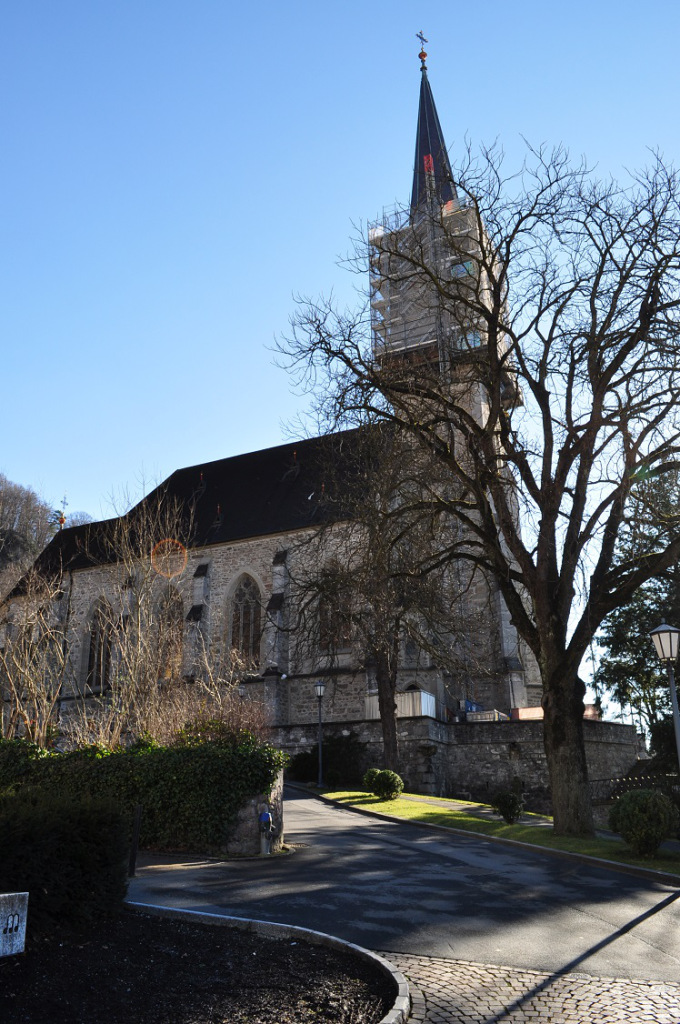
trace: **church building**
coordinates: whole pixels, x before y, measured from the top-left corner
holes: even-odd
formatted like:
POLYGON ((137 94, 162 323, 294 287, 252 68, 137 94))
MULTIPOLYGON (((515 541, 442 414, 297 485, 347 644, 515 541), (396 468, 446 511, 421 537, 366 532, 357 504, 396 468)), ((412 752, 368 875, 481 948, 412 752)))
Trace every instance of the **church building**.
MULTIPOLYGON (((381 734, 374 667, 356 644, 338 634, 338 610, 318 602, 302 618, 298 580, 316 534, 327 527, 327 513, 321 497, 328 465, 338 478, 356 455, 352 430, 179 469, 121 519, 60 530, 37 561, 35 569, 60 581, 53 603, 66 640, 69 670, 60 700, 62 715, 68 715, 68 703, 106 694, 116 667, 116 629, 131 631, 134 606, 131 595, 148 580, 161 652, 159 675, 183 678, 190 687, 207 653, 214 662, 237 658, 242 699, 263 703, 275 743, 293 754, 315 743, 319 707, 314 684, 323 681, 323 734, 355 737, 366 746, 366 765, 380 763, 381 734), (146 527, 154 540, 149 577, 114 538, 143 537, 146 527)), ((503 601, 491 580, 480 579, 460 589, 456 607, 463 623, 474 622, 481 638, 474 657, 456 667, 405 633, 399 643, 396 704, 401 765, 408 788, 423 792, 482 796, 520 776, 528 790, 548 791, 539 722, 518 719, 539 718, 541 690, 536 664, 515 631, 503 601)), ((412 192, 409 209, 369 227, 371 307, 374 357, 388 365, 449 365, 452 352, 471 353, 483 343, 480 324, 455 322, 427 291, 398 269, 399 253, 406 226, 411 235, 422 221, 422 245, 437 248, 438 239, 426 214, 435 205, 449 229, 460 223, 462 236, 474 239, 466 208, 459 202, 425 64, 423 53, 412 192)), ((585 736, 590 752, 598 741, 601 772, 626 771, 634 757, 633 731, 616 725, 613 732, 585 736)), ((21 593, 16 590, 0 609, 0 633, 18 621, 21 593)), ((465 288, 475 262, 462 251, 447 270, 465 288)), ((483 395, 470 390, 471 415, 484 416, 483 395)), ((507 372, 507 402, 522 401, 511 375, 507 372)))

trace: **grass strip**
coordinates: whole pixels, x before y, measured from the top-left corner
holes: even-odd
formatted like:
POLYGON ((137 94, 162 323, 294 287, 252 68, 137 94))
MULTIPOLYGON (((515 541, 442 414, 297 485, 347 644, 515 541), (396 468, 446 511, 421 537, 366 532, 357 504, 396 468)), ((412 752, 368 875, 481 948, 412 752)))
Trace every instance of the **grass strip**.
MULTIPOLYGON (((512 825, 474 813, 474 808, 480 808, 483 812, 492 813, 492 809, 483 805, 458 801, 462 810, 413 799, 411 794, 404 794, 395 800, 381 800, 365 792, 351 791, 324 791, 325 796, 341 804, 373 811, 407 821, 414 821, 511 840, 540 848, 546 848, 594 857, 636 867, 646 868, 680 876, 680 854, 670 851, 661 850, 652 858, 639 858, 619 839, 566 837, 556 835, 543 816, 523 814, 521 822, 512 825), (541 824, 530 823, 531 819, 541 824)), ((446 800, 438 801, 445 806, 446 800)))

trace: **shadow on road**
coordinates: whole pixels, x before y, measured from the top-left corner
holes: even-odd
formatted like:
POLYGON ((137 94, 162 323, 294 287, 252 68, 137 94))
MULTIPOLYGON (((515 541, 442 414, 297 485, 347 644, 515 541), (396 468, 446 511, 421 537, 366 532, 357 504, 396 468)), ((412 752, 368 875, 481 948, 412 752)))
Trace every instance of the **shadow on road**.
POLYGON ((587 960, 641 924, 655 915, 680 898, 680 889, 666 898, 656 905, 632 920, 554 972, 546 979, 528 991, 503 1010, 488 1019, 486 1024, 497 1024, 509 1018, 518 1010, 531 1001, 538 995, 547 990, 559 979, 573 972, 587 960))

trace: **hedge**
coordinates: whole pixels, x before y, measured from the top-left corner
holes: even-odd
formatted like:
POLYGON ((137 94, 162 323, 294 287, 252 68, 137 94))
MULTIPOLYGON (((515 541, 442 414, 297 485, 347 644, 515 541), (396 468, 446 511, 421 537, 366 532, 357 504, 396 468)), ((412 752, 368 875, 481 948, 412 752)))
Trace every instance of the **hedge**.
POLYGON ((239 810, 248 798, 270 790, 285 762, 285 754, 245 733, 228 743, 213 742, 165 747, 150 744, 111 752, 95 746, 64 753, 45 753, 21 741, 0 741, 0 791, 16 791, 26 786, 37 787, 45 793, 72 798, 84 795, 109 798, 131 818, 136 804, 142 805, 141 845, 158 849, 218 851, 224 847, 239 810))

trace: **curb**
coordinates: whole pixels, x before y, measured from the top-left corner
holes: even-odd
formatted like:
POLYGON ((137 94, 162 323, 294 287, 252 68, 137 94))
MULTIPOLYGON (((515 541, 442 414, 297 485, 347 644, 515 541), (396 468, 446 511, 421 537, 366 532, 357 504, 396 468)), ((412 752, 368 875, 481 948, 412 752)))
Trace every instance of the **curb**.
POLYGON ((388 960, 371 951, 322 932, 285 924, 146 904, 125 900, 125 907, 135 912, 157 916, 233 928, 273 938, 297 937, 312 944, 350 952, 372 963, 393 980, 397 987, 397 996, 391 1010, 382 1018, 379 1024, 405 1024, 410 1015, 410 995, 407 980, 388 960))
POLYGON ((556 857, 578 864, 588 865, 622 873, 672 886, 680 890, 680 875, 673 874, 594 857, 583 854, 569 852, 476 832, 408 819, 347 805, 320 794, 292 786, 299 791, 307 793, 331 806, 375 819, 442 832, 446 834, 486 841, 518 849, 556 857))

